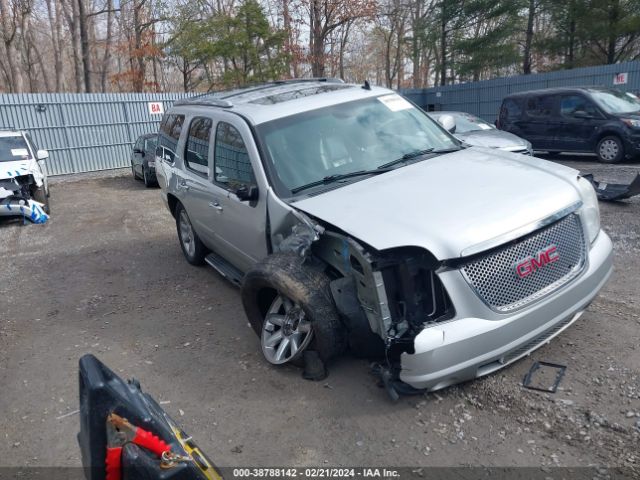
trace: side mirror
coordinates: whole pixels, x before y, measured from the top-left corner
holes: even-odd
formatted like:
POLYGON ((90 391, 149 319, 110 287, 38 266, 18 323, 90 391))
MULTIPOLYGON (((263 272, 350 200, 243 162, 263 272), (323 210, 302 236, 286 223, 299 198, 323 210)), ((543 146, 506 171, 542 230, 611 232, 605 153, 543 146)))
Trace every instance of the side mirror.
POLYGON ((250 201, 257 200, 259 192, 257 186, 253 186, 241 185, 236 189, 235 193, 238 198, 242 201, 250 201))
POLYGON ((443 127, 449 132, 453 134, 454 132, 455 134, 456 127, 456 123, 455 118, 451 115, 443 115, 438 118, 438 123, 443 127))
POLYGON ((42 149, 37 151, 36 156, 37 160, 45 160, 49 158, 49 154, 47 150, 42 149))
POLYGON ((133 149, 134 154, 140 154, 142 156, 146 155, 145 154, 143 150, 136 148, 133 149))
POLYGON ((573 117, 575 118, 584 119, 588 119, 592 118, 592 115, 582 110, 577 110, 573 112, 573 117))

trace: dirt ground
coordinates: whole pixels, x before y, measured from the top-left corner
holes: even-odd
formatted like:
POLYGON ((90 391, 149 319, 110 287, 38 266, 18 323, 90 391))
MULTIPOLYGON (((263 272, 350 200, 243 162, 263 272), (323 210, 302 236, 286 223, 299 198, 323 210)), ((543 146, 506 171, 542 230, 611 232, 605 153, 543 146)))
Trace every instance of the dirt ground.
MULTIPOLYGON (((161 203, 158 190, 145 188, 124 170, 51 179, 52 219, 45 225, 23 225, 18 221, 0 223, 0 243, 3 256, 0 280, 0 466, 80 466, 76 435, 79 429, 78 415, 70 414, 78 408, 77 363, 81 355, 91 352, 124 377, 134 376, 175 417, 219 466, 363 465, 414 466, 480 465, 491 466, 624 466, 640 468, 640 196, 620 204, 601 204, 602 224, 615 243, 615 274, 579 322, 534 354, 491 376, 429 395, 403 398, 393 405, 369 373, 369 363, 346 356, 331 365, 329 379, 316 383, 303 380, 295 367, 273 368, 262 358, 257 337, 247 325, 238 290, 211 269, 192 267, 184 260, 177 241, 173 219, 161 203), (567 372, 556 395, 524 390, 520 383, 535 359, 567 364, 567 372)), ((640 165, 603 166, 584 159, 562 161, 606 181, 630 181, 640 165)))

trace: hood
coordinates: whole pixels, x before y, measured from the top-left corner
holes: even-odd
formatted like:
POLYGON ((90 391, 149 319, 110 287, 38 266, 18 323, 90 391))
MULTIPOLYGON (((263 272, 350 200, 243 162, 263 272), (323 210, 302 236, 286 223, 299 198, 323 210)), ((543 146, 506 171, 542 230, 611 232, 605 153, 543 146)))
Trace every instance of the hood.
POLYGON ((473 147, 461 151, 432 158, 295 202, 293 206, 304 212, 333 225, 378 250, 407 246, 417 246, 427 249, 440 260, 459 257, 463 251, 543 219, 579 201, 580 197, 575 184, 578 172, 570 168, 533 158, 484 148, 473 147))
POLYGON ((610 115, 614 116, 620 119, 631 119, 640 121, 640 111, 636 112, 628 113, 611 113, 610 115))
POLYGON ((8 179, 24 175, 32 175, 37 185, 41 187, 44 177, 36 160, 32 159, 25 160, 5 161, 0 162, 0 179, 8 179))
POLYGON ((495 129, 490 129, 488 130, 479 130, 462 133, 456 133, 455 136, 459 139, 470 145, 492 148, 501 148, 516 147, 520 146, 524 148, 528 148, 528 142, 525 140, 511 133, 495 129))

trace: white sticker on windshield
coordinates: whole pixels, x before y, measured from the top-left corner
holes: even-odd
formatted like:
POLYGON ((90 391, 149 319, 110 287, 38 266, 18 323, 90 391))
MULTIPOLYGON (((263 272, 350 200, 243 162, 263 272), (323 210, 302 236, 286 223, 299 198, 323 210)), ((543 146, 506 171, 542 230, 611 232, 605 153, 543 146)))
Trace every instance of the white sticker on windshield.
POLYGON ((390 94, 388 95, 382 96, 376 98, 385 105, 389 110, 394 111, 398 111, 413 108, 413 105, 406 100, 400 96, 396 94, 390 94))
POLYGON ((626 95, 635 100, 638 100, 638 97, 634 94, 630 92, 626 92, 626 95))
POLYGON ((486 124, 478 124, 479 128, 483 130, 491 130, 491 126, 486 124))
POLYGON ((14 156, 28 156, 29 154, 27 149, 23 148, 20 148, 16 149, 11 149, 11 154, 14 156))

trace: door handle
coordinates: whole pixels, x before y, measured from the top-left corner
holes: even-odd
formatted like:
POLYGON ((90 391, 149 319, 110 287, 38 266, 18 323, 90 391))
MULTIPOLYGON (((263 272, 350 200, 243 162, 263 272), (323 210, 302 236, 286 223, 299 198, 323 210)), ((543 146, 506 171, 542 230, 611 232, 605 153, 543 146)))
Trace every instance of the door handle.
POLYGON ((186 182, 187 181, 183 180, 178 183, 178 187, 183 189, 186 191, 188 191, 190 187, 186 182))
POLYGON ((216 201, 217 202, 209 202, 209 207, 211 207, 217 210, 218 211, 223 211, 223 207, 216 201))

